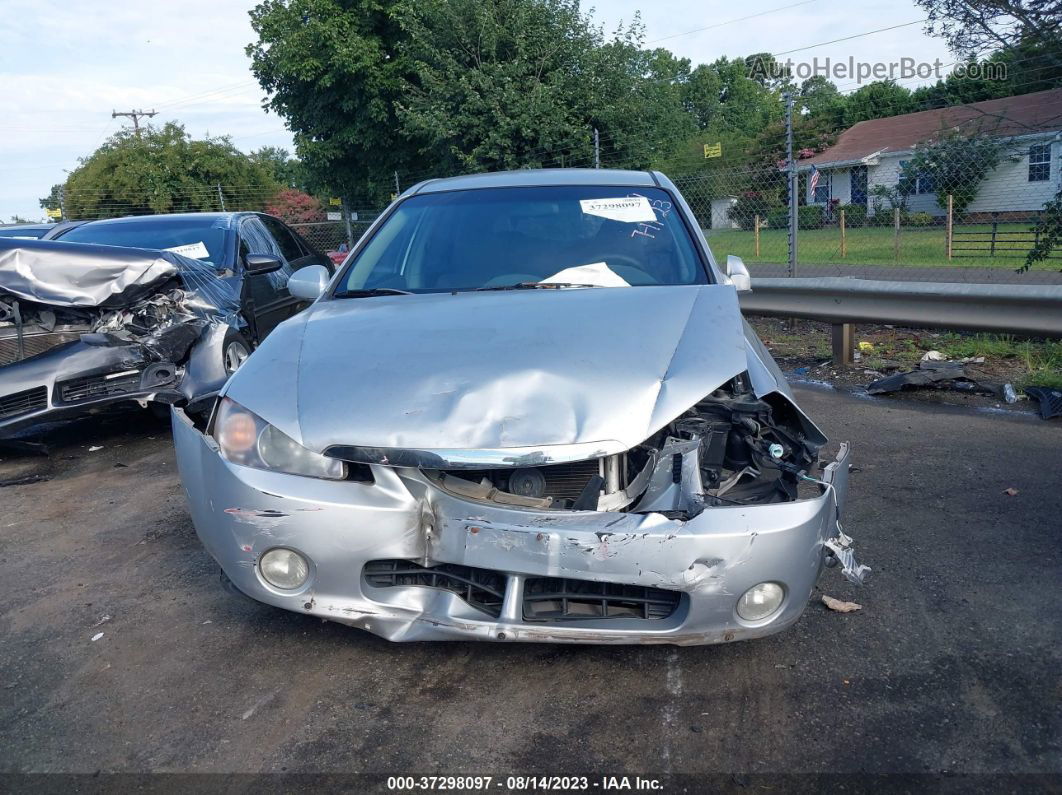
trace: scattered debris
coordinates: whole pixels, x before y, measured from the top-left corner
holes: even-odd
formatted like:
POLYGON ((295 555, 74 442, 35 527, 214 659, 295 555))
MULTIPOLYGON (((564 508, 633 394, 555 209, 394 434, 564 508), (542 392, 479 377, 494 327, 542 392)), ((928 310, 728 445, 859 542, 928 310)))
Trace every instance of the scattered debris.
POLYGON ((860 341, 858 344, 859 351, 866 353, 870 353, 874 351, 874 346, 872 342, 866 341, 860 341))
POLYGON ((842 601, 830 596, 824 594, 821 599, 824 604, 831 610, 836 612, 845 613, 857 611, 862 609, 862 605, 848 601, 842 601))
POLYGON ((118 462, 113 465, 113 468, 128 468, 128 465, 124 464, 125 463, 118 462))
POLYGON ((928 360, 923 358, 915 370, 897 373, 875 381, 867 386, 867 393, 872 394, 882 394, 899 391, 905 388, 931 387, 940 389, 946 388, 961 392, 973 392, 991 395, 1010 403, 1017 401, 1017 395, 1012 385, 980 381, 966 372, 964 365, 960 362, 928 360))
POLYGON ((1009 487, 1002 492, 1004 494, 1011 497, 1016 496, 1019 492, 1019 490, 1013 487, 1009 487))
POLYGON ((0 480, 0 488, 5 487, 30 484, 40 482, 44 482, 50 480, 52 476, 39 474, 32 474, 19 477, 9 478, 11 479, 0 480))
POLYGON ((946 357, 938 350, 929 350, 921 357, 921 361, 926 362, 946 361, 946 357))
POLYGON ((1030 386, 1024 389, 1025 394, 1038 401, 1041 418, 1046 419, 1062 416, 1062 390, 1048 387, 1030 386))
POLYGON ((88 449, 89 452, 95 452, 103 449, 105 448, 101 445, 99 446, 90 446, 88 449))
POLYGON ((111 620, 112 617, 110 615, 104 614, 96 623, 92 624, 90 628, 94 628, 98 627, 107 622, 111 620))
POLYGON ((104 637, 105 632, 98 632, 91 638, 91 642, 95 642, 104 637))

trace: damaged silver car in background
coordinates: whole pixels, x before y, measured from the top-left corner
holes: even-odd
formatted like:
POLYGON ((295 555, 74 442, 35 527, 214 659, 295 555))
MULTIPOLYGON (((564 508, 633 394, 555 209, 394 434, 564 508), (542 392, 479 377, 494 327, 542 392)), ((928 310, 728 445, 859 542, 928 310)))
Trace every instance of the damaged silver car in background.
POLYGON ((236 589, 262 602, 359 627, 393 640, 474 639, 505 641, 705 644, 760 637, 788 627, 800 617, 823 566, 837 566, 854 583, 865 575, 840 524, 848 484, 849 446, 820 468, 825 437, 797 406, 782 374, 741 316, 736 292, 749 287, 748 273, 738 259, 719 270, 691 212, 673 184, 660 173, 566 170, 478 175, 422 183, 403 194, 367 232, 331 283, 323 268, 302 268, 288 284, 294 294, 320 300, 277 330, 228 382, 206 423, 174 409, 173 424, 178 463, 198 535, 236 589))

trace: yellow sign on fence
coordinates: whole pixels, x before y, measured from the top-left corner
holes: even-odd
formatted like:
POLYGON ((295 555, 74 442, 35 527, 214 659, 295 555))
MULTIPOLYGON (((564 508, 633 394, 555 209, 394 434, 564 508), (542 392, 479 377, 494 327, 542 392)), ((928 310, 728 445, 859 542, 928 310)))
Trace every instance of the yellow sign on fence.
POLYGON ((60 220, 62 217, 62 212, 60 208, 52 209, 48 208, 50 209, 46 209, 46 214, 48 218, 56 220, 60 220))
POLYGON ((329 198, 329 205, 338 207, 342 206, 342 202, 341 198, 331 197, 333 198, 329 198))
POLYGON ((704 158, 713 158, 722 156, 722 152, 721 141, 714 144, 704 144, 703 150, 704 150, 704 158))

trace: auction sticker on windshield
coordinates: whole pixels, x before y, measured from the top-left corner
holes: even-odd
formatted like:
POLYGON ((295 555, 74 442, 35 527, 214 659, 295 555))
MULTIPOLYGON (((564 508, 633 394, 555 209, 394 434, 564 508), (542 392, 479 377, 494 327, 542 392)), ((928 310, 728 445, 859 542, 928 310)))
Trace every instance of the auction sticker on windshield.
POLYGON ((653 209, 647 197, 637 196, 617 198, 585 199, 579 202, 583 213, 612 220, 629 223, 642 223, 655 221, 656 217, 653 209))
POLYGON ((195 243, 166 248, 162 250, 173 252, 183 256, 193 258, 202 258, 209 257, 209 252, 202 240, 195 243))

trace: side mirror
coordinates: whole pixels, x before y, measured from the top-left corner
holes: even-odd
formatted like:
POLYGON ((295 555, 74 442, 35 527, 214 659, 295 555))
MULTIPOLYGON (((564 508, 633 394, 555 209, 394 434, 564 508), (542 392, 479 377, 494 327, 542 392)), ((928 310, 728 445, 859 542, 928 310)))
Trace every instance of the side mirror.
POLYGON ((751 283, 751 276, 746 266, 740 257, 733 255, 728 255, 726 262, 726 274, 732 284, 738 292, 751 292, 752 288, 751 283))
POLYGON ((325 291, 330 279, 329 271, 322 265, 311 265, 299 269, 289 277, 287 287, 290 294, 297 298, 309 301, 315 301, 325 291))
POLYGON ((271 254, 248 254, 245 258, 245 273, 248 275, 256 275, 267 274, 279 270, 282 266, 281 261, 275 256, 271 254))

